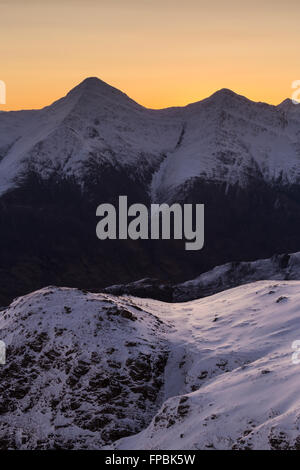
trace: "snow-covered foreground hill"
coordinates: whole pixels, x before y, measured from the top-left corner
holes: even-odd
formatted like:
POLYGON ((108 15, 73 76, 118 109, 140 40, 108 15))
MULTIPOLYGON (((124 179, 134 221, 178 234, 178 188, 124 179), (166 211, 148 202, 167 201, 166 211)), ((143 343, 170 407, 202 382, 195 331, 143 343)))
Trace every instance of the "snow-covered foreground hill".
POLYGON ((292 343, 300 338, 300 281, 259 281, 202 299, 179 304, 171 304, 158 301, 83 292, 75 289, 47 288, 16 300, 0 317, 0 339, 7 343, 7 365, 0 366, 1 390, 0 440, 2 448, 56 448, 177 449, 277 449, 300 448, 300 366, 292 362, 292 343))
POLYGON ((147 425, 157 408, 165 364, 167 359, 168 344, 164 336, 166 326, 157 318, 140 310, 128 301, 112 299, 107 296, 85 293, 76 289, 46 288, 14 301, 7 310, 1 313, 0 336, 7 346, 7 364, 0 366, 0 448, 68 448, 98 448, 123 436, 137 432, 147 425))

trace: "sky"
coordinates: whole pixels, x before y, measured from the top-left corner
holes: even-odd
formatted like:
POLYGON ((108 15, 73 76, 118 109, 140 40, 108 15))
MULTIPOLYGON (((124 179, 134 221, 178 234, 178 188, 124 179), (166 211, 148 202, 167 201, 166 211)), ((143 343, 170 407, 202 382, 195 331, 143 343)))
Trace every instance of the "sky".
POLYGON ((262 101, 277 104, 292 94, 291 83, 300 78, 299 56, 300 36, 300 0, 208 0, 6 0, 0 0, 0 80, 6 83, 6 104, 0 104, 0 110, 40 108, 63 96, 86 77, 95 76, 120 89, 142 105, 153 108, 180 106, 203 99, 221 88, 229 88, 256 101, 262 101))

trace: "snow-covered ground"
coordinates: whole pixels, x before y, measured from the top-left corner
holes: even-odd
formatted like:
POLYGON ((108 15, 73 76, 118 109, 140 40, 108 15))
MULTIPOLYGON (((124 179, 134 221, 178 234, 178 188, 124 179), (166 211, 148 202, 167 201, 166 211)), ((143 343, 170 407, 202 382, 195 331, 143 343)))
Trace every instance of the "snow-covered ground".
MULTIPOLYGON (((300 400, 299 396, 300 366, 292 363, 292 343, 300 338, 300 281, 278 282, 262 281, 243 286, 203 299, 181 304, 168 305, 151 301, 151 311, 174 324, 176 329, 168 338, 171 352, 165 375, 165 402, 146 430, 135 436, 123 439, 115 445, 119 449, 250 449, 291 448, 300 446, 300 400)), ((142 300, 139 305, 150 305, 142 300)))
POLYGON ((300 448, 300 407, 299 382, 300 366, 292 362, 292 343, 300 338, 300 281, 259 281, 198 300, 177 304, 130 297, 117 297, 107 294, 92 294, 73 289, 47 288, 18 299, 0 314, 0 339, 7 343, 7 366, 0 366, 2 402, 0 412, 0 440, 2 447, 23 448, 73 448, 160 449, 273 449, 300 448))

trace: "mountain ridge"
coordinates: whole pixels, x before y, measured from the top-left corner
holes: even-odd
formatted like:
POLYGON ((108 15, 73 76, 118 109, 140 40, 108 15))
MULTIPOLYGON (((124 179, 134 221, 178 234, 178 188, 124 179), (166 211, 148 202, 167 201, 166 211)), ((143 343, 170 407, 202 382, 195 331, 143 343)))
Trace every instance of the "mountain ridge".
POLYGON ((128 284, 114 285, 106 287, 103 292, 119 296, 133 296, 143 298, 149 298, 169 302, 184 302, 202 298, 240 286, 259 281, 266 280, 275 281, 300 280, 300 252, 289 254, 287 253, 274 255, 268 259, 262 259, 248 262, 242 261, 233 261, 219 266, 215 266, 212 270, 203 273, 193 279, 177 284, 157 279, 145 278, 128 284))
POLYGON ((244 184, 247 179, 247 165, 253 165, 252 159, 269 180, 278 178, 280 166, 288 180, 298 180, 300 176, 300 167, 297 163, 300 145, 297 136, 291 138, 295 125, 286 121, 286 112, 299 124, 300 116, 291 107, 284 104, 277 106, 252 101, 228 89, 219 90, 206 99, 185 106, 153 110, 141 106, 121 91, 93 76, 84 80, 70 91, 67 95, 41 110, 14 112, 0 115, 0 189, 2 193, 14 186, 19 174, 26 171, 26 162, 34 163, 38 158, 38 172, 44 164, 46 176, 49 172, 49 164, 53 166, 53 172, 60 162, 66 161, 66 172, 71 172, 80 180, 84 171, 84 164, 95 151, 103 159, 103 153, 109 149, 118 153, 118 165, 135 164, 139 154, 144 153, 154 162, 150 163, 152 174, 157 173, 156 165, 159 159, 162 164, 162 155, 170 153, 170 162, 163 165, 163 174, 155 177, 155 182, 163 184, 161 190, 167 195, 172 188, 182 184, 193 176, 202 176, 207 179, 227 180, 228 184, 244 184), (271 134, 276 131, 277 145, 269 149, 261 139, 264 132, 271 134), (211 147, 225 145, 227 155, 222 159, 215 155, 211 147), (289 154, 289 161, 276 162, 278 147, 289 154), (239 140, 237 132, 245 133, 246 125, 248 134, 239 140), (189 160, 183 167, 182 151, 189 160), (266 163, 257 153, 266 154, 266 163), (283 129, 289 124, 289 132, 283 129), (235 161, 236 165, 230 164, 230 160, 235 161), (227 169, 232 168, 230 177, 227 169), (168 178, 167 185, 162 181, 168 178))
POLYGON ((253 103, 266 105, 272 107, 278 107, 286 103, 293 104, 291 99, 287 98, 277 104, 268 103, 264 101, 257 101, 248 97, 229 88, 221 88, 213 92, 209 95, 196 101, 190 102, 184 105, 179 105, 169 106, 162 108, 153 108, 145 106, 132 98, 123 91, 96 76, 91 76, 84 79, 72 88, 62 97, 57 99, 41 108, 32 108, 16 110, 1 110, 0 114, 15 113, 35 111, 40 111, 53 105, 70 94, 80 90, 86 90, 91 92, 100 91, 100 89, 113 91, 124 96, 144 109, 148 109, 150 111, 164 111, 176 109, 180 109, 188 107, 206 100, 220 96, 237 97, 241 98, 253 103))

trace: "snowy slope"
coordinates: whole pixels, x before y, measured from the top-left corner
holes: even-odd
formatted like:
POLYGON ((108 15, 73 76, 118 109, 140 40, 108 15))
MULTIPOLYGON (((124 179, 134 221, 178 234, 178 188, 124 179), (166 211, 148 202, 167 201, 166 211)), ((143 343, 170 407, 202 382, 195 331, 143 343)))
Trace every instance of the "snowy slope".
POLYGON ((96 78, 89 78, 76 87, 65 97, 42 110, 0 113, 0 193, 4 192, 16 184, 28 169, 35 170, 45 178, 55 172, 64 177, 74 175, 81 184, 90 161, 119 168, 129 167, 142 179, 150 173, 151 177, 146 189, 154 200, 165 199, 175 194, 176 190, 192 178, 201 177, 208 181, 225 182, 229 185, 238 184, 244 187, 250 179, 259 177, 269 182, 298 182, 300 174, 300 139, 299 135, 300 109, 288 100, 277 107, 253 102, 228 90, 221 90, 205 100, 180 108, 171 108, 163 110, 151 110, 140 106, 123 93, 96 78))
MULTIPOLYGON (((233 289, 208 298, 183 304, 163 305, 159 302, 151 302, 152 311, 175 325, 176 331, 168 335, 171 351, 165 374, 165 402, 146 430, 135 436, 123 439, 115 444, 114 448, 125 449, 285 449, 300 447, 300 427, 299 366, 292 363, 292 341, 300 339, 300 281, 278 282, 262 281, 233 289)), ((140 306, 145 305, 145 301, 140 300, 140 306)))
POLYGON ((292 342, 300 338, 300 281, 260 281, 223 292, 204 299, 178 304, 128 297, 120 298, 105 294, 92 294, 78 290, 50 287, 18 299, 0 314, 0 339, 7 343, 7 365, 0 367, 0 387, 2 396, 0 412, 0 441, 3 448, 96 448, 141 449, 168 449, 299 448, 300 425, 299 366, 292 363, 292 342))

